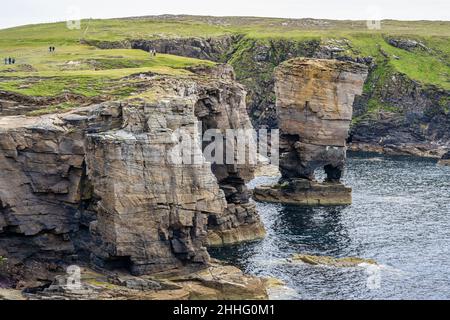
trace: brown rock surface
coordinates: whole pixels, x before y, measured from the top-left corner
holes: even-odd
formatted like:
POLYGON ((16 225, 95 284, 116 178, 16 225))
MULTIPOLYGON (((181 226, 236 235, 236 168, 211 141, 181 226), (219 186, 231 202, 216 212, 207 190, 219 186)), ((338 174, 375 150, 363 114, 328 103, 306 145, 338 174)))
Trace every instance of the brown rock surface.
POLYGON ((213 263, 203 270, 190 270, 186 268, 174 270, 170 273, 161 273, 150 276, 135 277, 122 272, 116 272, 107 274, 98 272, 88 268, 80 268, 80 280, 76 287, 66 285, 70 282, 67 275, 63 274, 58 275, 50 285, 43 289, 36 289, 31 293, 25 293, 18 290, 0 289, 0 299, 13 300, 143 300, 261 300, 268 299, 265 280, 256 277, 245 275, 236 267, 228 266, 217 263, 213 263))
MULTIPOLYGON (((149 79, 150 94, 127 101, 110 102, 78 108, 64 114, 52 114, 39 117, 13 116, 0 117, 0 255, 8 258, 8 264, 12 266, 20 264, 27 266, 36 260, 46 267, 90 260, 102 268, 126 268, 135 274, 144 274, 179 268, 189 263, 205 267, 210 259, 205 247, 210 229, 210 239, 215 239, 215 244, 227 244, 261 237, 264 230, 244 183, 253 177, 253 166, 219 166, 212 168, 201 156, 201 144, 195 129, 199 120, 209 121, 208 128, 251 128, 245 108, 245 90, 235 82, 229 68, 224 67, 222 72, 216 70, 208 77, 203 69, 201 75, 183 78, 162 77, 149 79), (178 163, 172 152, 174 147, 180 142, 174 132, 181 128, 192 139, 195 152, 203 161, 195 164, 178 163)), ((33 273, 31 267, 22 269, 23 273, 33 273)))
POLYGON ((341 177, 346 157, 346 141, 352 117, 352 107, 355 96, 361 94, 364 81, 367 75, 367 70, 365 66, 350 62, 344 62, 333 60, 309 59, 300 58, 290 60, 280 65, 276 71, 277 115, 281 134, 280 139, 280 170, 282 174, 281 185, 275 188, 264 187, 255 189, 255 198, 262 201, 274 201, 278 198, 283 202, 312 205, 321 204, 333 205, 351 203, 351 191, 340 184, 341 177), (324 184, 316 183, 314 172, 317 168, 323 168, 327 176, 324 184))
MULTIPOLYGON (((208 242, 210 246, 218 246, 261 238, 265 236, 265 230, 257 214, 255 205, 250 202, 251 193, 245 184, 254 178, 257 163, 252 164, 248 161, 244 164, 238 164, 237 159, 237 147, 233 157, 237 164, 212 164, 212 170, 225 194, 228 205, 224 214, 210 214, 208 222, 208 242)), ((212 87, 207 89, 197 102, 195 108, 195 114, 202 123, 202 131, 216 130, 222 134, 224 138, 223 143, 224 147, 223 158, 227 158, 227 138, 226 133, 228 129, 242 130, 252 128, 250 120, 247 114, 245 101, 247 93, 239 86, 229 87, 222 91, 212 87)), ((247 144, 246 152, 250 151, 247 144)), ((205 142, 204 147, 209 143, 205 142)))

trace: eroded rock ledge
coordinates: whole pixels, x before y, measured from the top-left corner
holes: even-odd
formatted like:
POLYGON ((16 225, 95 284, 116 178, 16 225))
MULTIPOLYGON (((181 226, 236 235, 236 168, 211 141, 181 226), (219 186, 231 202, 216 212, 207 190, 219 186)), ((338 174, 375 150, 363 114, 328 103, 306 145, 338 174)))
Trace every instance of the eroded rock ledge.
POLYGON ((346 157, 346 141, 352 117, 352 107, 355 96, 361 94, 364 82, 368 72, 366 67, 357 63, 332 60, 312 59, 306 59, 300 58, 287 61, 278 67, 275 74, 276 80, 277 113, 280 130, 280 168, 282 177, 278 185, 255 188, 254 197, 260 201, 277 202, 307 205, 338 205, 351 203, 351 189, 340 183, 346 157), (325 169, 326 179, 323 183, 316 181, 314 171, 319 168, 325 169))
MULTIPOLYGON (((81 264, 90 262, 102 269, 125 269, 136 275, 179 269, 189 264, 209 266, 209 256, 206 249, 207 240, 216 245, 238 242, 263 237, 264 229, 244 184, 254 176, 252 167, 217 166, 211 170, 211 163, 182 164, 172 161, 171 150, 178 142, 172 134, 182 128, 197 143, 199 138, 195 129, 198 121, 208 117, 209 128, 252 128, 245 109, 245 90, 235 82, 229 67, 221 66, 206 77, 204 69, 197 77, 176 78, 166 77, 149 80, 152 91, 148 95, 120 102, 110 102, 79 108, 64 114, 52 114, 39 117, 11 116, 0 118, 0 256, 8 257, 8 267, 16 282, 31 273, 43 275, 47 269, 61 271, 62 266, 74 263, 81 264)), ((201 144, 193 143, 193 149, 201 156, 201 144)))

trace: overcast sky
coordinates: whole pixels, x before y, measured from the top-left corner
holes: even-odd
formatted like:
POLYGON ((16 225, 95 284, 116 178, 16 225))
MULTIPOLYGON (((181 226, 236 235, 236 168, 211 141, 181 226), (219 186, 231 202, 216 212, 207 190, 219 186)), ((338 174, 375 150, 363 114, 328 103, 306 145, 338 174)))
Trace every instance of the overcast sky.
POLYGON ((417 20, 450 20, 450 0, 311 0, 307 1, 303 0, 188 0, 113 0, 106 1, 89 0, 2 0, 0 7, 0 28, 33 23, 63 21, 67 19, 73 7, 77 8, 83 18, 102 18, 167 14, 187 14, 225 16, 251 16, 301 18, 358 19, 371 19, 378 16, 384 19, 417 20))

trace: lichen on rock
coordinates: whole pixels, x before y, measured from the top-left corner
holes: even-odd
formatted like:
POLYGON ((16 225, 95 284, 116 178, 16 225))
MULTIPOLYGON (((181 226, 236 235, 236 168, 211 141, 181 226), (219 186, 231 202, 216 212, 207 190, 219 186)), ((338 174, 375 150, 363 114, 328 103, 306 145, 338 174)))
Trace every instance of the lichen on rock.
POLYGON ((366 264, 377 265, 376 261, 372 259, 367 259, 355 257, 336 258, 328 256, 317 256, 301 254, 294 254, 292 257, 293 262, 298 261, 308 264, 313 265, 322 265, 336 267, 356 267, 362 264, 366 264))

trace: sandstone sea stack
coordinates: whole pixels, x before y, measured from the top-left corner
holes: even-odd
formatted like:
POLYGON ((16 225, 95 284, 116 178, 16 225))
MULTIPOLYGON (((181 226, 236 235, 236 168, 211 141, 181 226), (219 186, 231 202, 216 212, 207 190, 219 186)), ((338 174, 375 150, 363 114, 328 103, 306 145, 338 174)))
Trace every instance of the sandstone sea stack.
POLYGON ((333 60, 311 59, 298 58, 286 62, 278 67, 275 74, 276 82, 277 114, 280 131, 280 169, 283 177, 276 186, 264 186, 255 189, 254 196, 258 201, 277 202, 306 205, 342 205, 351 203, 351 189, 343 185, 340 180, 343 172, 346 155, 346 142, 352 117, 352 107, 355 96, 360 95, 368 72, 367 67, 353 62, 344 62, 333 60), (318 182, 315 178, 315 171, 320 167, 326 172, 326 178, 324 182, 318 182))

